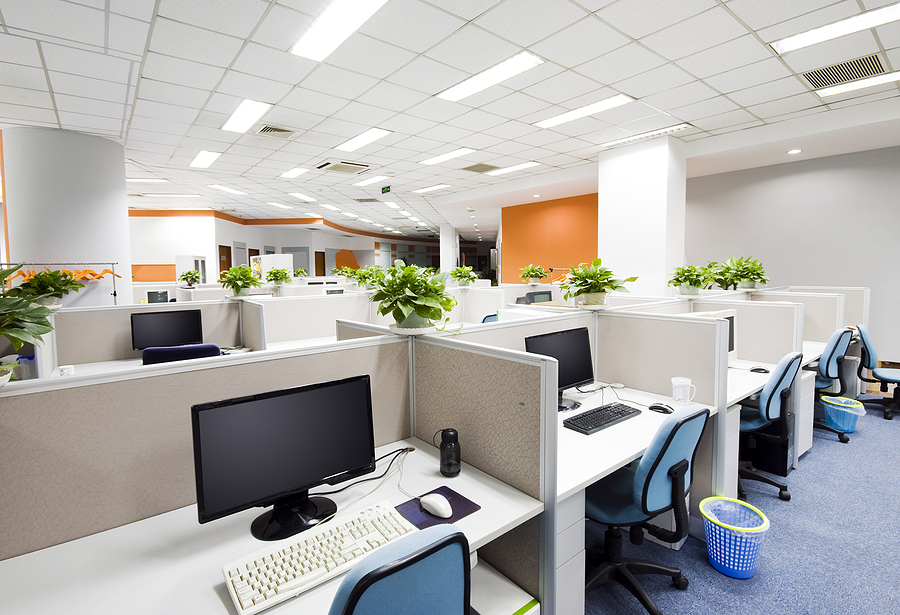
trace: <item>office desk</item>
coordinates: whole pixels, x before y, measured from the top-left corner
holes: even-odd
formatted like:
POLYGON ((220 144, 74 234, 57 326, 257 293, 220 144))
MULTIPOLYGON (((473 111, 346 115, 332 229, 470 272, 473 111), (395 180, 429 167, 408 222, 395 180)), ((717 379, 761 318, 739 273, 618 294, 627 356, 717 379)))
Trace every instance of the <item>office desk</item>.
MULTIPOLYGON (((48 613, 151 614, 233 615, 235 611, 224 584, 221 567, 227 562, 262 548, 266 544, 251 537, 249 524, 263 509, 253 509, 200 526, 195 506, 189 506, 104 532, 0 562, 0 591, 5 595, 3 612, 25 615, 44 615, 48 613)), ((542 503, 465 464, 459 476, 448 480, 440 475, 438 450, 415 438, 378 448, 378 456, 405 446, 417 447, 405 462, 401 486, 415 496, 445 484, 482 506, 481 510, 459 521, 457 525, 466 533, 472 551, 543 511, 542 503)), ((396 505, 409 499, 397 487, 400 477, 396 471, 382 485, 376 481, 360 484, 332 497, 340 506, 353 510, 385 499, 396 505)), ((478 568, 473 573, 473 596, 485 594, 479 580, 491 576, 493 584, 489 590, 492 603, 505 606, 488 612, 510 615, 525 606, 532 598, 510 583, 498 582, 496 574, 478 568)), ((294 613, 305 615, 326 613, 342 579, 338 578, 264 612, 273 614, 294 613)), ((387 465, 384 459, 376 471, 380 473, 387 465)), ((40 531, 42 521, 37 521, 34 531, 40 531)))

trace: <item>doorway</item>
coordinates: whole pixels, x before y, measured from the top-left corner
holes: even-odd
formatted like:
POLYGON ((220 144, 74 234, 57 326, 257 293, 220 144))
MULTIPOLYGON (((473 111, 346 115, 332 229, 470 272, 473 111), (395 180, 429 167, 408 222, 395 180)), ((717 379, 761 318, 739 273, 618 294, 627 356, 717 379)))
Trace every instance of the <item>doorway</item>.
POLYGON ((218 245, 219 267, 219 273, 220 279, 224 272, 232 267, 231 247, 224 245, 218 245))
POLYGON ((325 276, 325 252, 315 251, 315 276, 325 276))
POLYGON ((260 250, 258 249, 248 249, 248 256, 251 258, 255 256, 259 256, 260 254, 260 250))

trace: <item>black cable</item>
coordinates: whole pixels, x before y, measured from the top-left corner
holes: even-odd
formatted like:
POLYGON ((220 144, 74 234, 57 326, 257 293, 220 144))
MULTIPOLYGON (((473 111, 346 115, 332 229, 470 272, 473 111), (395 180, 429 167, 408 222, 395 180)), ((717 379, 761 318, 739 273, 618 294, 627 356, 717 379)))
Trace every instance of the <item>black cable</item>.
POLYGON ((310 493, 309 496, 322 496, 336 494, 362 483, 380 479, 386 476, 394 462, 402 454, 412 452, 416 449, 412 447, 405 447, 407 448, 397 449, 382 456, 376 459, 376 464, 383 459, 391 455, 394 455, 384 472, 381 475, 370 477, 348 484, 341 488, 336 490, 324 492, 310 493))

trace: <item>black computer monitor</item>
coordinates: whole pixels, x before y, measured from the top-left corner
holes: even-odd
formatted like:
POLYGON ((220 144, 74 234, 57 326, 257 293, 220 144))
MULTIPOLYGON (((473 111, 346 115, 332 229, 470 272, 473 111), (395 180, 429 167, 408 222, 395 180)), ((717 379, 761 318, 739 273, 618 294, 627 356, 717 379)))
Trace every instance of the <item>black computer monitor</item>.
POLYGON ((373 419, 369 375, 191 406, 193 446, 199 523, 204 523, 254 507, 274 506, 251 522, 251 533, 260 540, 279 540, 306 530, 334 514, 337 509, 333 501, 324 497, 311 497, 308 490, 319 485, 339 483, 375 471, 375 457, 373 419))
POLYGON ((563 400, 563 391, 568 388, 590 384, 594 381, 590 343, 587 327, 579 328, 538 335, 525 338, 526 351, 556 358, 559 364, 558 374, 559 410, 571 410, 579 407, 580 403, 573 400, 563 400))
POLYGON ((147 291, 147 303, 167 303, 169 300, 167 291, 147 291))
POLYGON ((131 314, 132 345, 134 350, 142 350, 148 347, 174 346, 203 343, 203 339, 201 319, 201 310, 197 309, 189 310, 172 310, 157 312, 135 312, 131 314))
POLYGON ((526 297, 529 303, 533 303, 546 302, 552 301, 552 296, 551 291, 535 291, 526 293, 526 297))

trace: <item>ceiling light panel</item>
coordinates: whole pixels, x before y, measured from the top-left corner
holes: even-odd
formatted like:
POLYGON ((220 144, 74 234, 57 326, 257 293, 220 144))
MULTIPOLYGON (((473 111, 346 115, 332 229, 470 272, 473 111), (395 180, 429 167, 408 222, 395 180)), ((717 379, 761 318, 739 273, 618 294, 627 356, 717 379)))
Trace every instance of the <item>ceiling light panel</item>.
POLYGON ((389 178, 386 176, 377 176, 352 184, 355 186, 366 186, 389 178))
POLYGON ((532 54, 523 51, 515 56, 488 69, 438 94, 437 97, 452 102, 456 102, 537 66, 543 63, 543 60, 532 54))
POLYGON ((324 208, 334 211, 338 211, 341 209, 333 205, 327 204, 320 205, 324 208))
POLYGON ((617 107, 634 101, 634 99, 624 94, 617 95, 595 103, 534 123, 533 125, 540 128, 549 128, 617 107))
POLYGON ((779 54, 781 54, 860 31, 872 28, 895 21, 900 20, 900 3, 863 13, 847 19, 799 34, 771 43, 771 47, 779 54))
POLYGON ((378 128, 371 128, 365 132, 335 147, 335 149, 348 152, 352 152, 388 135, 392 133, 390 131, 378 128))
POLYGON ((386 0, 333 0, 322 12, 291 49, 291 53, 319 62, 327 57, 376 12, 385 4, 386 0))
POLYGON ((600 147, 611 147, 617 145, 649 138, 683 130, 691 127, 691 124, 684 123, 664 128, 647 132, 616 140, 600 144, 600 147))
POLYGON ((460 148, 455 150, 420 162, 420 164, 429 165, 437 164, 475 152, 475 150, 468 148, 460 148))
POLYGON ((425 193, 442 189, 451 187, 450 185, 444 184, 435 185, 417 190, 412 191, 418 194, 425 193))
POLYGON ((824 98, 830 96, 893 82, 900 81, 900 71, 887 74, 847 83, 814 91, 818 96, 824 98))
POLYGON ((274 202, 267 202, 267 204, 278 208, 287 209, 293 209, 293 207, 291 206, 286 205, 274 202))
POLYGON ((208 185, 208 187, 216 189, 225 192, 237 195, 246 195, 247 193, 225 186, 220 185, 216 184, 214 185, 208 185))
POLYGON ((309 171, 309 169, 298 167, 296 167, 282 174, 280 177, 285 178, 292 179, 297 177, 309 171))
POLYGON ((207 168, 221 156, 221 152, 214 152, 203 150, 201 150, 195 157, 189 165, 190 167, 197 168, 207 168))
POLYGON ((308 202, 317 202, 317 199, 298 192, 293 193, 289 193, 289 195, 298 199, 308 202))
POLYGON ((223 126, 221 130, 233 132, 244 133, 264 115, 273 105, 255 101, 248 99, 244 99, 238 106, 223 126))
POLYGON ((498 169, 485 173, 485 175, 494 176, 502 175, 508 173, 518 171, 537 166, 540 166, 540 163, 533 161, 532 161, 508 167, 498 169))

